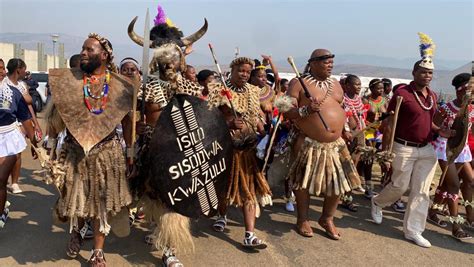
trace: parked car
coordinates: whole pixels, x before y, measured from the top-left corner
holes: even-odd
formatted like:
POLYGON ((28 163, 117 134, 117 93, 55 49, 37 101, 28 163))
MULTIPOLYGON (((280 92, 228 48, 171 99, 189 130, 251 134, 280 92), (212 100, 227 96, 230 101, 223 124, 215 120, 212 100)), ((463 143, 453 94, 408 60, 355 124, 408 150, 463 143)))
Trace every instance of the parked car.
POLYGON ((37 82, 38 83, 38 87, 36 89, 36 94, 35 92, 30 90, 30 95, 32 96, 33 100, 33 108, 34 108, 36 112, 41 112, 41 111, 46 104, 47 103, 47 99, 46 86, 48 82, 48 73, 46 72, 31 72, 31 78, 37 82))

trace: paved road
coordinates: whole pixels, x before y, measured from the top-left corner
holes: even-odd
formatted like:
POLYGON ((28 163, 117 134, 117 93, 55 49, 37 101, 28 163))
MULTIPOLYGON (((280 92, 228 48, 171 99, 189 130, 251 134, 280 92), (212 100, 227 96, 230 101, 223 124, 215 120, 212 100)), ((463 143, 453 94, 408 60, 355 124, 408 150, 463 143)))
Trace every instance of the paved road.
MULTIPOLYGON (((194 222, 192 226, 196 249, 193 255, 182 255, 181 259, 186 266, 314 266, 318 265, 387 266, 404 266, 408 265, 429 266, 474 266, 474 244, 462 244, 450 237, 448 230, 429 225, 424 235, 434 244, 432 248, 424 249, 404 240, 401 232, 403 215, 386 210, 383 225, 374 225, 370 220, 370 203, 361 196, 356 196, 356 201, 361 205, 358 213, 348 213, 338 209, 336 223, 342 234, 343 239, 339 241, 330 240, 324 236, 322 231, 315 221, 319 217, 321 210, 321 198, 312 198, 310 217, 314 220, 312 224, 316 234, 313 238, 303 238, 294 231, 295 218, 293 213, 286 212, 281 197, 283 188, 280 180, 276 178, 282 176, 280 170, 276 170, 270 175, 275 197, 274 207, 264 209, 256 225, 258 235, 269 243, 269 247, 262 251, 247 251, 240 246, 243 236, 242 216, 238 210, 232 209, 229 215, 230 219, 228 230, 224 233, 216 233, 211 230, 209 220, 204 218, 194 222)), ((86 266, 93 243, 87 240, 79 257, 73 260, 66 259, 65 248, 68 237, 65 225, 52 225, 51 209, 56 199, 56 193, 54 187, 44 184, 41 179, 32 175, 33 170, 38 169, 38 164, 25 152, 23 156, 23 167, 21 175, 21 185, 24 193, 16 195, 9 194, 8 198, 12 202, 10 219, 4 229, 0 229, 0 266, 34 265, 43 266, 86 266)), ((152 266, 160 262, 160 253, 154 251, 142 241, 147 233, 147 223, 135 225, 130 236, 126 238, 118 238, 112 235, 106 239, 106 258, 109 266, 152 266)))

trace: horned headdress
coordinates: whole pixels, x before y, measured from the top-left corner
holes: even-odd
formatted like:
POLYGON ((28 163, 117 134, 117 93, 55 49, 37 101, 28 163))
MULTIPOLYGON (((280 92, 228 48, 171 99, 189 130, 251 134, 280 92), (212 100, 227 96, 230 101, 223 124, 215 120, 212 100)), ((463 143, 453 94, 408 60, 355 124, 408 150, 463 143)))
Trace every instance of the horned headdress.
MULTIPOLYGON (((150 48, 155 49, 153 58, 150 64, 150 73, 157 71, 159 64, 166 64, 172 62, 179 62, 181 71, 184 71, 186 65, 184 57, 185 57, 184 50, 189 47, 203 36, 207 32, 208 24, 206 19, 204 19, 204 25, 196 32, 186 37, 183 34, 166 16, 161 6, 158 6, 158 13, 154 21, 155 26, 150 30, 150 48)), ((135 33, 134 28, 135 23, 138 17, 135 17, 128 26, 128 35, 138 45, 143 46, 144 42, 144 38, 135 33)))

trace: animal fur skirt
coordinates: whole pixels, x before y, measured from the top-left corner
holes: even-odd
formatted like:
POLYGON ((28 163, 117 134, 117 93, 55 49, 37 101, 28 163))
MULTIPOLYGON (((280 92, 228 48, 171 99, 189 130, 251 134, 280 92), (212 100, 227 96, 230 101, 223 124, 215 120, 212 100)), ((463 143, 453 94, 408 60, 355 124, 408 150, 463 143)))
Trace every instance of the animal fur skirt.
POLYGON ((352 188, 360 187, 360 180, 346 145, 342 138, 330 143, 321 143, 306 137, 305 142, 298 154, 296 160, 292 163, 288 176, 296 190, 304 189, 308 189, 310 194, 330 196, 338 196, 352 190, 352 188))
POLYGON ((233 153, 233 161, 230 178, 228 183, 227 200, 230 205, 234 205, 240 207, 244 205, 253 205, 259 203, 263 206, 268 205, 272 205, 271 192, 269 185, 259 167, 256 160, 256 151, 253 147, 252 149, 239 150, 235 149, 233 153))
POLYGON ((87 156, 84 153, 82 148, 69 136, 63 147, 59 160, 65 173, 64 180, 59 187, 60 195, 56 208, 57 215, 61 218, 67 217, 70 220, 71 228, 77 227, 77 218, 88 218, 99 219, 100 223, 100 232, 108 234, 111 227, 107 221, 107 217, 117 215, 126 206, 131 203, 131 197, 126 176, 126 170, 124 154, 120 141, 117 137, 107 138, 90 150, 87 156))

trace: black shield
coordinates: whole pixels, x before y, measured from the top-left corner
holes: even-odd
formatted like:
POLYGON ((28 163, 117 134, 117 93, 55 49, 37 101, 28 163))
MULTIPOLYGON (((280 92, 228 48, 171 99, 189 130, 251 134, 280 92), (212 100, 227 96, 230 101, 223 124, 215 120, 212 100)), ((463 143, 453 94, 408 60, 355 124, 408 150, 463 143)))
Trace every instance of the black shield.
POLYGON ((168 207, 181 214, 188 217, 196 218, 203 214, 207 216, 212 216, 217 212, 218 196, 225 196, 232 163, 232 142, 228 127, 220 111, 216 109, 209 110, 206 102, 196 97, 185 95, 176 95, 163 110, 155 128, 149 149, 149 159, 151 175, 150 184, 159 194, 162 201, 166 203, 168 207))

